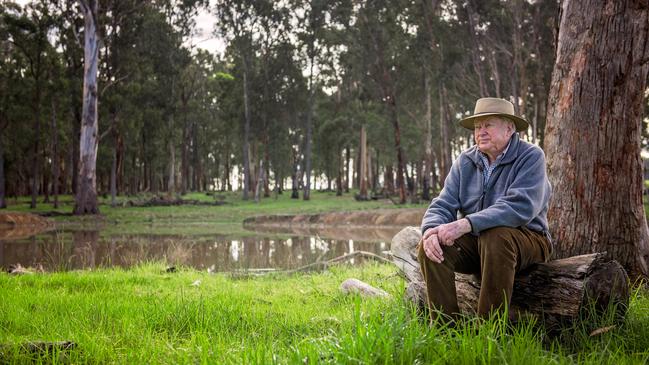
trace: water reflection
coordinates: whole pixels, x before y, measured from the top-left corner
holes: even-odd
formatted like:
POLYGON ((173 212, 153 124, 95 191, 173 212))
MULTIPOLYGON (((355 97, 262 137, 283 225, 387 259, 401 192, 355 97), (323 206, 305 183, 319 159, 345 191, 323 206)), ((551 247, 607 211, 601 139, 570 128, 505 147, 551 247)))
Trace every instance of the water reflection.
POLYGON ((385 241, 362 241, 334 239, 322 239, 317 236, 308 236, 294 235, 288 239, 273 239, 261 236, 236 239, 207 236, 121 235, 104 237, 97 231, 51 231, 28 238, 0 240, 0 267, 5 269, 14 264, 35 267, 41 266, 47 271, 86 269, 111 266, 128 267, 144 262, 153 260, 166 262, 170 265, 184 265, 203 270, 218 271, 227 271, 243 269, 263 269, 267 268, 290 269, 340 256, 355 250, 363 250, 379 254, 389 248, 385 241))

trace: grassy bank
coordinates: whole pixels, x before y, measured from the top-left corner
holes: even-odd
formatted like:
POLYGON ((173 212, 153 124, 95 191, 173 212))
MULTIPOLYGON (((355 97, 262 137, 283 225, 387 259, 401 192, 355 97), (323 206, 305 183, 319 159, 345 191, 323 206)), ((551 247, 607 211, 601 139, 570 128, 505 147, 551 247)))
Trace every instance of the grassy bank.
POLYGON ((18 344, 33 341, 74 341, 78 347, 68 352, 43 355, 36 360, 81 363, 421 363, 461 364, 488 363, 548 363, 635 364, 649 362, 649 293, 639 290, 634 295, 626 323, 602 335, 590 337, 586 328, 573 329, 562 337, 553 338, 525 323, 508 329, 496 319, 476 328, 471 321, 453 330, 437 326, 430 328, 414 317, 409 307, 402 302, 403 284, 393 266, 368 264, 360 267, 338 267, 324 273, 248 278, 224 274, 212 275, 187 269, 174 273, 165 273, 162 265, 147 264, 127 271, 117 269, 18 276, 0 275, 0 344, 0 362, 23 363, 37 357, 21 352, 18 344), (347 277, 355 277, 388 291, 394 299, 365 299, 341 294, 337 287, 347 277))
MULTIPOLYGON (((193 193, 185 195, 183 199, 209 202, 220 201, 225 204, 216 206, 196 205, 189 205, 162 207, 128 207, 125 203, 129 200, 143 200, 150 199, 152 195, 142 195, 135 197, 120 197, 116 208, 111 208, 109 198, 100 198, 100 217, 53 216, 61 227, 79 227, 86 228, 101 227, 103 234, 208 234, 217 234, 243 236, 253 234, 243 229, 241 223, 247 217, 258 215, 291 214, 311 214, 334 211, 347 211, 367 209, 425 208, 426 203, 416 204, 396 205, 387 199, 363 202, 355 201, 352 192, 339 197, 333 192, 312 192, 311 200, 291 199, 290 192, 262 199, 258 204, 253 200, 243 201, 239 193, 226 192, 210 196, 203 193, 193 193)), ((21 197, 17 199, 9 199, 7 211, 39 213, 49 212, 68 213, 72 212, 74 202, 72 196, 60 196, 61 207, 55 211, 50 204, 42 204, 42 196, 36 209, 29 209, 30 197, 21 197)))

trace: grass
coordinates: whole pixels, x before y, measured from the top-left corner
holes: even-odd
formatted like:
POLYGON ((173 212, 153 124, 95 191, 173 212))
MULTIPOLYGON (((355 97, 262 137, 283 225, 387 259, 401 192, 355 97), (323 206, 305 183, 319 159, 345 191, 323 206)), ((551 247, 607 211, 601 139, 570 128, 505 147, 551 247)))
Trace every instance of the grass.
MULTIPOLYGON (((625 322, 610 331, 594 337, 588 336, 592 328, 609 326, 612 320, 605 317, 597 323, 582 323, 554 337, 528 321, 511 328, 501 318, 493 318, 478 325, 474 319, 468 319, 453 329, 438 324, 429 328, 402 299, 404 285, 394 266, 369 264, 357 267, 339 266, 320 273, 247 277, 208 273, 185 268, 175 273, 165 273, 163 263, 144 263, 127 270, 109 268, 92 271, 73 271, 17 276, 0 273, 0 363, 187 363, 394 364, 502 364, 640 364, 649 362, 649 291, 642 285, 635 290, 625 322), (355 277, 390 292, 391 299, 370 299, 340 294, 338 287, 343 279, 355 277), (37 341, 66 341, 72 341, 78 345, 71 351, 31 354, 21 350, 21 344, 37 341)), ((247 235, 240 224, 247 216, 267 214, 306 214, 334 211, 396 207, 389 201, 356 202, 350 193, 338 198, 334 193, 313 192, 312 201, 293 200, 286 194, 257 203, 242 200, 235 194, 224 194, 225 205, 136 208, 112 208, 101 199, 102 217, 54 217, 61 227, 85 229, 100 225, 102 234, 136 234, 247 235)), ((9 211, 30 211, 27 198, 9 199, 9 211)), ((73 198, 66 196, 59 212, 71 212, 73 198)), ((216 198, 202 194, 189 194, 186 199, 212 200, 216 198)), ((51 205, 39 204, 36 212, 52 211, 51 205)))
MULTIPOLYGON (((192 193, 185 195, 182 199, 208 201, 213 201, 218 198, 226 204, 218 206, 188 205, 164 207, 125 207, 121 205, 130 199, 149 199, 151 195, 143 195, 135 197, 119 197, 119 207, 111 208, 109 198, 100 198, 100 217, 81 217, 61 216, 53 218, 64 228, 88 228, 101 227, 103 235, 122 234, 137 234, 184 235, 217 234, 241 237, 255 234, 242 228, 242 223, 245 218, 257 215, 292 214, 313 214, 334 211, 346 211, 371 209, 418 208, 425 209, 426 203, 418 204, 395 205, 389 200, 358 202, 353 197, 353 192, 337 197, 334 192, 324 192, 314 191, 311 195, 311 200, 291 199, 289 192, 273 197, 263 199, 257 204, 253 200, 243 201, 239 193, 218 193, 214 196, 209 196, 203 193, 192 193)), ((51 204, 39 203, 35 209, 29 209, 30 197, 9 198, 7 211, 41 213, 55 211, 61 213, 71 213, 74 204, 72 196, 60 196, 61 208, 54 211, 51 204)))
POLYGON ((256 277, 236 277, 225 274, 213 275, 188 269, 166 274, 163 264, 147 263, 128 270, 110 269, 15 276, 0 273, 0 298, 0 363, 51 362, 76 363, 208 363, 375 364, 412 364, 427 363, 450 364, 566 364, 575 363, 598 364, 636 364, 649 362, 649 292, 638 288, 633 295, 626 323, 596 337, 589 337, 587 326, 578 326, 557 337, 552 337, 528 322, 511 327, 497 317, 476 326, 475 320, 467 320, 454 329, 438 325, 429 327, 415 315, 411 307, 401 300, 405 284, 391 265, 366 264, 359 267, 340 266, 321 273, 256 277), (347 277, 355 277, 390 292, 391 299, 372 299, 342 295, 337 287, 347 277), (31 341, 64 341, 74 341, 78 347, 65 353, 29 354, 21 351, 19 344, 31 341))

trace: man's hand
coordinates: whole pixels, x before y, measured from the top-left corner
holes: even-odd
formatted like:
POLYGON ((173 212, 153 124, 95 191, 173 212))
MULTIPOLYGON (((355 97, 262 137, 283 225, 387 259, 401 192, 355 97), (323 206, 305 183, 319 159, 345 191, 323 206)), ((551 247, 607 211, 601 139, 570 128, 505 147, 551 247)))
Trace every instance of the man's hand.
POLYGON ((443 262, 443 254, 438 238, 437 234, 430 232, 434 229, 430 229, 425 232, 423 239, 423 247, 427 257, 434 262, 439 263, 443 262))
POLYGON ((446 224, 441 225, 427 230, 424 234, 423 239, 424 250, 427 256, 433 261, 440 264, 443 260, 443 253, 440 245, 453 245, 455 240, 465 234, 471 232, 471 223, 465 218, 459 220, 446 224))
POLYGON ((467 233, 471 232, 471 225, 469 221, 465 218, 449 223, 438 226, 425 232, 432 231, 431 234, 436 234, 440 243, 444 245, 453 245, 455 240, 460 237, 467 233))

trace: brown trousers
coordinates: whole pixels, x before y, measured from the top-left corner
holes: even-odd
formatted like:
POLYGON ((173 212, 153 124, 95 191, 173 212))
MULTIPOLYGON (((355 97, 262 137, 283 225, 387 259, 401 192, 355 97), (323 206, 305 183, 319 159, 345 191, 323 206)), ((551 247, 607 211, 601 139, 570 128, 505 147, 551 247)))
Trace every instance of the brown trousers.
MULTIPOLYGON (((536 232, 524 227, 515 228, 507 227, 495 227, 484 231, 478 236, 466 234, 456 240, 453 246, 442 246, 444 261, 439 264, 432 261, 427 257, 420 241, 418 256, 427 289, 427 297, 429 308, 438 310, 446 315, 454 317, 459 313, 456 292, 454 272, 478 275, 481 279, 481 286, 478 304, 478 315, 484 316, 510 302, 512 295, 515 274, 533 264, 547 261, 551 253, 551 244, 542 233, 536 232)), ((431 315, 433 319, 438 315, 433 309, 431 315)))

